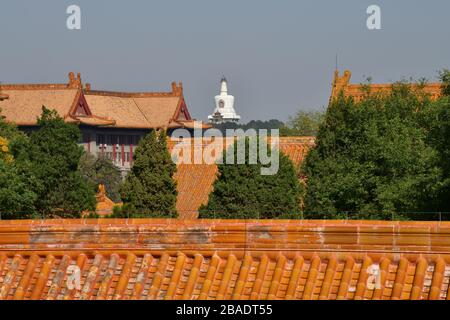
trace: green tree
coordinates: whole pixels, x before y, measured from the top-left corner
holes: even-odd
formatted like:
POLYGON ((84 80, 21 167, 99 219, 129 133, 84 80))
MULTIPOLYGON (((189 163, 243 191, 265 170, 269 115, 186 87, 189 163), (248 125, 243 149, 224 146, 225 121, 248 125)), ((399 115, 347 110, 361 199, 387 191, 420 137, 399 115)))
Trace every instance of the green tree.
MULTIPOLYGON (((259 156, 256 164, 250 164, 250 139, 258 139, 255 137, 245 139, 245 164, 227 164, 226 159, 234 154, 233 159, 238 159, 238 142, 223 155, 223 164, 218 164, 218 178, 214 183, 212 192, 207 205, 202 205, 199 210, 201 218, 251 219, 266 218, 300 218, 300 203, 302 190, 292 161, 280 152, 279 157, 279 171, 273 175, 261 175, 262 166, 259 156)), ((269 149, 269 153, 274 152, 269 149)), ((257 140, 258 149, 259 144, 257 140)))
MULTIPOLYGON (((436 184, 437 191, 432 203, 430 200, 430 210, 442 212, 450 212, 450 125, 450 70, 443 70, 440 74, 440 78, 442 82, 442 91, 443 97, 433 103, 421 114, 422 126, 426 128, 427 132, 427 143, 435 149, 438 155, 439 165, 442 171, 442 180, 436 184)), ((450 216, 445 214, 445 220, 450 220, 450 216)))
POLYGON ((84 153, 81 158, 79 165, 79 170, 84 178, 91 186, 96 193, 100 184, 105 185, 107 195, 113 202, 121 202, 120 193, 120 189, 122 182, 121 172, 112 162, 112 161, 101 155, 97 157, 88 153, 84 153))
POLYGON ((442 171, 438 164, 438 153, 426 142, 427 131, 420 123, 421 114, 429 107, 431 102, 425 94, 411 91, 408 83, 398 83, 393 86, 392 94, 386 95, 369 94, 359 103, 341 96, 331 104, 327 112, 325 121, 320 128, 316 146, 308 155, 301 170, 307 178, 307 191, 305 199, 306 216, 310 218, 341 218, 346 216, 357 219, 423 219, 428 217, 418 215, 412 212, 429 211, 429 205, 433 200, 442 177, 442 171))
POLYGON ((43 111, 41 116, 38 120, 39 129, 31 134, 30 141, 29 156, 33 173, 40 183, 35 191, 38 195, 35 205, 39 213, 46 214, 48 218, 54 216, 75 217, 80 217, 81 212, 85 210, 93 210, 95 207, 95 195, 92 189, 82 176, 78 169, 78 165, 81 157, 84 151, 78 144, 81 134, 77 126, 65 123, 63 119, 58 115, 56 111, 43 107, 43 111))
POLYGON ((16 126, 5 121, 0 114, 0 214, 2 219, 11 219, 28 218, 32 217, 35 212, 34 203, 37 197, 33 190, 33 186, 36 185, 36 181, 30 169, 25 152, 28 149, 29 145, 27 136, 20 132, 16 126))
POLYGON ((35 210, 34 203, 38 197, 31 188, 33 176, 22 170, 20 166, 18 166, 14 163, 9 163, 3 160, 0 160, 0 215, 1 219, 21 219, 33 217, 35 210))
POLYGON ((22 160, 26 160, 28 156, 27 152, 29 147, 29 140, 27 136, 23 132, 19 131, 19 130, 15 124, 5 121, 4 117, 1 114, 1 108, 0 110, 0 137, 8 141, 8 152, 16 159, 22 160))
POLYGON ((13 157, 10 152, 9 147, 9 140, 1 136, 0 137, 0 160, 7 162, 11 162, 13 161, 13 157))
POLYGON ((442 94, 447 97, 449 97, 450 95, 450 70, 446 69, 445 69, 441 71, 440 70, 439 77, 442 83, 442 94))
POLYGON ((324 119, 325 113, 321 111, 306 111, 300 110, 294 117, 290 117, 286 125, 281 128, 281 136, 316 136, 319 128, 324 119))
POLYGON ((172 218, 177 216, 175 205, 177 196, 176 184, 173 178, 176 171, 176 165, 172 160, 167 147, 166 135, 165 131, 157 132, 153 130, 140 141, 135 153, 134 160, 134 164, 127 176, 121 190, 122 199, 124 203, 122 214, 131 217, 159 217, 172 218))

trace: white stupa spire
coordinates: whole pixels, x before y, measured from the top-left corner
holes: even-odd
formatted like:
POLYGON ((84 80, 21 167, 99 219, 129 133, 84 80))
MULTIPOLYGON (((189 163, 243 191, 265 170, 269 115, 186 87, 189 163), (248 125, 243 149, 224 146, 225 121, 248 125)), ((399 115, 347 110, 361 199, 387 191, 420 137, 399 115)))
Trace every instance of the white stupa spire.
POLYGON ((240 116, 236 114, 234 107, 234 103, 235 99, 234 96, 228 94, 228 84, 227 80, 224 76, 221 80, 220 89, 220 94, 215 97, 215 109, 213 114, 208 117, 209 121, 213 123, 236 122, 240 121, 240 116))
POLYGON ((226 95, 228 94, 228 90, 227 81, 225 77, 222 77, 221 82, 220 96, 221 95, 226 95))

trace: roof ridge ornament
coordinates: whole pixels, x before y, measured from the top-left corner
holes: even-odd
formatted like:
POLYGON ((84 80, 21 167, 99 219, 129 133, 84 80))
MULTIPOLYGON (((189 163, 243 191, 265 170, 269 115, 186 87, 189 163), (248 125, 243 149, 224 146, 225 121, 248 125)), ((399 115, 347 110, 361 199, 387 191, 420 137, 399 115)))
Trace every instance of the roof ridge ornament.
POLYGON ((81 75, 82 74, 78 73, 77 74, 76 78, 74 72, 69 72, 69 76, 68 74, 69 80, 68 87, 71 88, 82 88, 81 75))
POLYGON ((9 95, 5 94, 2 94, 2 84, 0 80, 0 101, 4 101, 3 100, 9 99, 9 95))
POLYGON ((171 84, 172 88, 172 94, 173 94, 177 96, 181 96, 183 93, 183 85, 181 81, 177 84, 174 80, 171 84))

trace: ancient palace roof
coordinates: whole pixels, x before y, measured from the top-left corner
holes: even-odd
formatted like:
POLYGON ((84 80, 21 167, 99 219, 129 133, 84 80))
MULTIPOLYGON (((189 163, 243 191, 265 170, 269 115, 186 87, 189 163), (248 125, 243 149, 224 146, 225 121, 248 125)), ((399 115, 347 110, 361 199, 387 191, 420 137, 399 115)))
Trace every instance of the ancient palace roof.
MULTIPOLYGON (((332 91, 330 101, 336 98, 342 93, 346 97, 353 97, 355 101, 359 101, 365 96, 364 85, 360 84, 350 84, 351 75, 350 71, 346 70, 342 76, 339 76, 339 71, 336 70, 335 73, 332 86, 332 91)), ((441 96, 442 83, 427 83, 422 87, 423 92, 429 95, 431 99, 435 100, 441 96)), ((393 84, 369 84, 370 93, 376 94, 377 93, 386 93, 391 91, 393 84)), ((418 87, 415 84, 414 87, 418 87)))
POLYGON ((162 220, 106 220, 0 221, 0 299, 256 299, 450 299, 449 285, 450 275, 450 223, 444 222, 316 221, 162 220))
POLYGON ((55 110, 68 122, 73 122, 93 126, 108 126, 120 128, 167 128, 191 126, 192 119, 184 99, 182 84, 172 83, 171 92, 153 92, 131 93, 103 91, 93 91, 90 84, 82 85, 80 73, 76 77, 71 71, 68 84, 0 84, 0 103, 1 115, 10 121, 22 126, 31 126, 36 125, 37 119, 41 114, 43 106, 55 110))

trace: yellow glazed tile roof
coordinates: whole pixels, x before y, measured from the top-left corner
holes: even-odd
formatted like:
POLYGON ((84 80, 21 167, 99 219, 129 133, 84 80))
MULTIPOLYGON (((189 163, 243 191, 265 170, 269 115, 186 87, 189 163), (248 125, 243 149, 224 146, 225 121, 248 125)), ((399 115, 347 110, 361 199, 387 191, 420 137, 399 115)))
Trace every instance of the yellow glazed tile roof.
POLYGON ((144 129, 155 128, 184 127, 184 121, 190 127, 191 118, 184 98, 182 84, 172 83, 171 92, 149 92, 135 93, 100 91, 91 90, 89 83, 83 86, 80 75, 75 76, 71 71, 68 84, 0 84, 0 104, 1 114, 8 121, 24 126, 36 126, 37 118, 41 115, 43 106, 57 111, 59 115, 69 122, 73 122, 96 126, 110 126, 122 128, 140 128, 144 129), (77 108, 82 106, 88 114, 77 114, 77 108))
MULTIPOLYGON (((339 72, 335 70, 334 80, 333 80, 331 97, 330 98, 330 102, 334 99, 338 97, 341 92, 346 97, 353 97, 357 102, 361 100, 366 95, 363 89, 363 85, 359 84, 350 84, 351 75, 351 71, 346 70, 342 76, 339 76, 339 72)), ((441 91, 442 83, 428 83, 422 88, 423 92, 429 95, 432 100, 438 99, 441 95, 441 91)), ((392 84, 369 84, 371 94, 384 93, 389 93, 392 89, 392 84)), ((413 85, 413 90, 417 89, 417 85, 413 85)))
POLYGON ((329 299, 449 299, 450 260, 449 245, 450 223, 355 221, 285 221, 193 220, 189 221, 171 220, 57 220, 53 221, 4 221, 0 223, 0 299, 213 299, 301 299, 306 300, 329 299))

